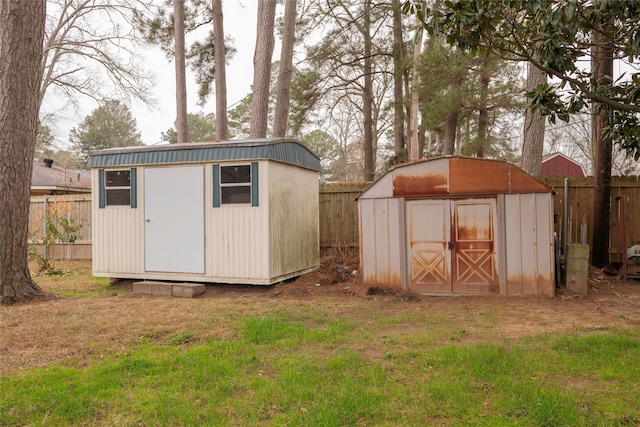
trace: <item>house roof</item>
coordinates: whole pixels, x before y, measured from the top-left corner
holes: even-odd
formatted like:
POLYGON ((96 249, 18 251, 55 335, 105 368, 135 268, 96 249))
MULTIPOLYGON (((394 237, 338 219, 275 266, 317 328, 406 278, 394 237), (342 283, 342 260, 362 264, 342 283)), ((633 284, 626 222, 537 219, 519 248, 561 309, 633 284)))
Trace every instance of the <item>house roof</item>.
POLYGON ((85 171, 69 168, 62 167, 52 163, 50 167, 43 163, 34 161, 32 172, 31 191, 32 195, 43 194, 78 193, 91 193, 91 175, 89 171, 85 171))
POLYGON ((572 175, 571 176, 579 175, 578 176, 587 176, 586 170, 583 165, 563 154, 558 152, 543 155, 542 162, 543 167, 542 176, 556 176, 556 172, 558 176, 572 175), (569 174, 570 171, 565 168, 557 167, 546 170, 544 166, 557 161, 561 161, 569 163, 573 166, 573 171, 581 171, 583 175, 580 175, 577 172, 569 174))
POLYGON ((362 193, 358 198, 414 197, 435 196, 440 197, 478 195, 488 195, 518 193, 540 193, 551 192, 551 189, 516 166, 505 161, 451 156, 446 156, 411 163, 398 166, 389 171, 362 193))
POLYGON ((89 163, 89 167, 110 167, 152 164, 163 164, 195 162, 247 160, 274 160, 320 171, 320 160, 307 148, 293 139, 264 139, 240 140, 219 142, 204 142, 155 146, 141 146, 106 149, 92 152, 89 163))

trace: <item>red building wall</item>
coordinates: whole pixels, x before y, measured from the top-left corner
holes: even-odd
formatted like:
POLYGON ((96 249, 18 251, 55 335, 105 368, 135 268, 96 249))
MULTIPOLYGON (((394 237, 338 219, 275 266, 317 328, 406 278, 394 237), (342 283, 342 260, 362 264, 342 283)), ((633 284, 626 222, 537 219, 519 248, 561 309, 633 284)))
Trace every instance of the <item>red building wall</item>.
POLYGON ((544 176, 555 176, 570 177, 574 176, 579 177, 585 177, 584 173, 580 165, 562 156, 556 156, 543 161, 541 175, 544 176))

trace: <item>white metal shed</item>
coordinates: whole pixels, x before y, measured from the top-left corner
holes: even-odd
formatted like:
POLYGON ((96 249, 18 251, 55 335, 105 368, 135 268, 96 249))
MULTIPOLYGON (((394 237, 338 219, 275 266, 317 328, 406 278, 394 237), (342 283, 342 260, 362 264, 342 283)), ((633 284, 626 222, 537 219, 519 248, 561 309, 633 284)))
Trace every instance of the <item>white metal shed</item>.
POLYGON ((513 165, 502 161, 459 157, 441 157, 399 166, 386 173, 357 198, 360 234, 360 269, 364 282, 387 284, 422 294, 463 294, 496 293, 507 295, 553 295, 555 288, 554 274, 553 203, 551 189, 513 165))
POLYGON ((319 159, 302 145, 292 139, 258 139, 249 140, 119 148, 93 152, 89 163, 92 169, 93 275, 115 278, 253 284, 272 284, 313 270, 319 265, 318 184, 319 159))

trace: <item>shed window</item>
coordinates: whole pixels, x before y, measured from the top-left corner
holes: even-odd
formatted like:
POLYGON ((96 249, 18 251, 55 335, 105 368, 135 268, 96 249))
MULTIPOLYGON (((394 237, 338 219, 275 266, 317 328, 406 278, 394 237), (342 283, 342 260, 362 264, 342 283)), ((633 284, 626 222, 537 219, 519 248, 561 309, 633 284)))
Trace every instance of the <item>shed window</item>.
POLYGON ((105 183, 104 187, 105 191, 105 201, 106 206, 131 206, 131 184, 132 178, 131 169, 127 169, 125 170, 105 170, 105 183))
POLYGON ((251 169, 250 165, 236 165, 232 166, 220 166, 220 178, 221 204, 251 204, 251 169))
POLYGON ((259 206, 259 199, 258 176, 259 166, 257 161, 250 164, 246 164, 223 166, 216 164, 212 165, 213 185, 213 207, 219 207, 223 204, 248 205, 255 207, 259 206))

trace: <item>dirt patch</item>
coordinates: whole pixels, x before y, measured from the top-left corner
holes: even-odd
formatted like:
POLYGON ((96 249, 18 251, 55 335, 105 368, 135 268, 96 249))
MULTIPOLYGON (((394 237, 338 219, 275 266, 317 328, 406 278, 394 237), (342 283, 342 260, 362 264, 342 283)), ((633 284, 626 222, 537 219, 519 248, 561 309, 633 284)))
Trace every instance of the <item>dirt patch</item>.
POLYGON ((105 285, 90 278, 90 262, 60 263, 60 267, 76 272, 63 279, 42 280, 43 289, 55 292, 67 291, 66 295, 79 295, 0 308, 0 372, 6 373, 63 362, 80 367, 107 355, 125 353, 130 346, 149 340, 162 343, 182 334, 189 334, 191 344, 201 340, 238 338, 241 333, 241 319, 248 315, 259 316, 284 311, 317 327, 317 315, 348 319, 358 326, 357 334, 368 337, 369 341, 355 340, 359 350, 372 355, 378 354, 383 340, 393 340, 404 335, 442 326, 442 335, 437 344, 487 342, 497 342, 544 333, 595 333, 612 328, 638 328, 640 324, 640 281, 622 281, 619 276, 609 276, 596 269, 590 271, 589 294, 582 296, 561 288, 554 297, 507 297, 496 295, 472 296, 432 296, 416 295, 388 286, 362 284, 352 272, 358 268, 357 254, 337 251, 323 255, 319 269, 296 279, 272 286, 228 285, 208 285, 205 295, 192 299, 131 294, 131 281, 119 282, 110 290, 90 296, 85 294, 105 285), (369 330, 373 319, 383 319, 384 329, 369 330))

